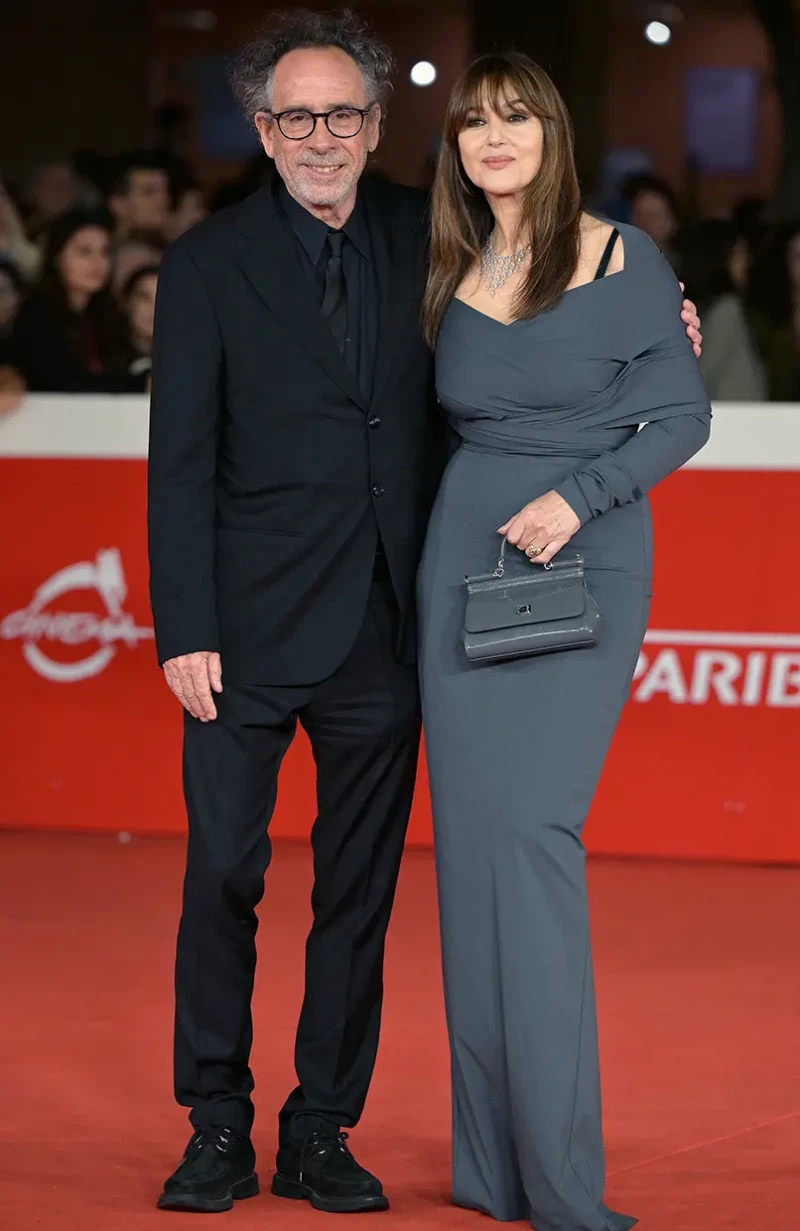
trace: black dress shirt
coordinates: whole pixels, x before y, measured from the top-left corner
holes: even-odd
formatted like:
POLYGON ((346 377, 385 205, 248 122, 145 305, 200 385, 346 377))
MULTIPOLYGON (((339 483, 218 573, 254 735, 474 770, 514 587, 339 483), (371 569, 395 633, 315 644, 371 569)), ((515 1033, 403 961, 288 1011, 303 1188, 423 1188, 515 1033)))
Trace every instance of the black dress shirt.
MULTIPOLYGON (((377 330, 379 307, 377 281, 369 230, 363 203, 358 196, 353 211, 341 230, 346 238, 342 251, 342 266, 346 290, 348 317, 348 339, 344 354, 345 360, 363 392, 369 397, 372 392, 377 345, 377 330)), ((301 261, 313 283, 318 302, 322 303, 327 262, 326 238, 330 227, 298 203, 281 183, 279 197, 286 218, 296 238, 301 261)))

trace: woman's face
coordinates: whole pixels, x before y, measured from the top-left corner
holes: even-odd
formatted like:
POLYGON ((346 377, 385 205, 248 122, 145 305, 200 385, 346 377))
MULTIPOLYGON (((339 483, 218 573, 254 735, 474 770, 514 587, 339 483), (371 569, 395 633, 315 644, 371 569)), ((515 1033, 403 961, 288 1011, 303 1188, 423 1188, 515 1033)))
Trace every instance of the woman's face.
POLYGON ((68 241, 57 258, 57 265, 68 293, 91 296, 103 289, 109 280, 111 265, 109 251, 109 234, 100 227, 88 226, 77 231, 68 241))
POLYGON ((128 303, 128 315, 131 331, 135 338, 152 343, 157 279, 156 274, 150 274, 142 277, 138 280, 130 296, 128 303))
POLYGON ((20 296, 15 284, 5 270, 0 270, 0 334, 3 334, 9 330, 14 320, 20 304, 20 296))
POLYGON ((539 172, 542 164, 544 136, 541 121, 518 99, 506 98, 497 113, 486 101, 468 113, 458 141, 463 168, 470 181, 489 196, 510 196, 518 194, 530 184, 539 172))
POLYGON ((787 269, 790 283, 795 290, 800 292, 800 231, 790 239, 787 249, 787 269))

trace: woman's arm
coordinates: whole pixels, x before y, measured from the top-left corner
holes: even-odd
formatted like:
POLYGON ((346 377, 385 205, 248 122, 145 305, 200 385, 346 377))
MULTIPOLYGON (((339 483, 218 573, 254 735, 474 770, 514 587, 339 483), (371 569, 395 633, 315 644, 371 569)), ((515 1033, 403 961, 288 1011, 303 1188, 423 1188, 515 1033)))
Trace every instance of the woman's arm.
POLYGON ((582 524, 618 505, 626 504, 640 498, 665 477, 681 466, 703 447, 710 435, 711 409, 699 406, 695 412, 647 424, 628 441, 617 449, 606 453, 571 474, 554 489, 572 508, 582 524))
POLYGON ((534 500, 497 531, 541 564, 547 563, 585 523, 615 507, 638 499, 663 478, 682 465, 705 444, 709 436, 711 410, 698 408, 697 412, 650 423, 618 449, 606 453, 571 474, 557 487, 534 500))
POLYGON ((681 289, 671 268, 652 242, 640 232, 626 229, 626 265, 632 263, 631 318, 627 325, 634 335, 633 353, 639 356, 639 365, 620 393, 619 422, 645 425, 622 445, 605 453, 569 474, 555 490, 575 511, 582 524, 616 506, 637 500, 701 449, 710 435, 711 406, 695 355, 680 320, 681 289))
POLYGON ((584 524, 613 508, 636 501, 669 474, 680 467, 706 443, 710 432, 711 407, 695 356, 680 319, 681 291, 672 271, 650 240, 632 228, 626 228, 626 270, 629 261, 642 262, 634 269, 624 325, 626 344, 630 343, 631 369, 622 382, 604 426, 610 429, 645 424, 619 446, 591 459, 567 475, 555 488, 530 503, 498 531, 539 563, 547 563, 584 524))

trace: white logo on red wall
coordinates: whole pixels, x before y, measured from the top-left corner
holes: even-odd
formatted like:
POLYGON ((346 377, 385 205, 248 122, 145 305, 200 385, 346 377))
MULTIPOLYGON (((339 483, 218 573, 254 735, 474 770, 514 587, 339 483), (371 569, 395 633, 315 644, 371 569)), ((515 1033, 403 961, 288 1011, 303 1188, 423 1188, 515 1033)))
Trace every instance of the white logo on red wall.
POLYGON ((98 550, 95 561, 78 562, 57 572, 37 589, 29 606, 6 616, 0 625, 0 637, 4 640, 21 640, 23 656, 33 669, 46 679, 57 682, 75 682, 97 676, 110 664, 122 646, 133 649, 142 641, 154 639, 153 627, 139 627, 130 613, 124 610, 127 588, 120 552, 115 548, 98 550), (95 591, 97 610, 73 610, 65 596, 81 591, 95 591), (79 652, 77 657, 62 654, 65 647, 79 652))
POLYGON ((717 704, 728 707, 800 707, 800 634, 673 631, 648 630, 634 675, 631 698, 637 702, 649 702, 661 698, 674 704, 700 705, 717 704))

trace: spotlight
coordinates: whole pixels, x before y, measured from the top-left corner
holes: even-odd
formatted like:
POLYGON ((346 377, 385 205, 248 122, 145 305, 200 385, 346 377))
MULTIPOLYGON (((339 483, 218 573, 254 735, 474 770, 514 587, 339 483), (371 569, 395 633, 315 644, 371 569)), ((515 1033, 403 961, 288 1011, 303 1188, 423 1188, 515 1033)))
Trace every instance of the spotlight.
POLYGON ((437 73, 433 64, 427 61, 419 61, 411 68, 410 78, 413 84, 420 87, 430 86, 436 79, 437 73))
POLYGON ((652 44, 659 46, 667 45, 671 41, 672 33, 670 27, 662 21, 652 21, 647 24, 644 33, 646 39, 652 44))

